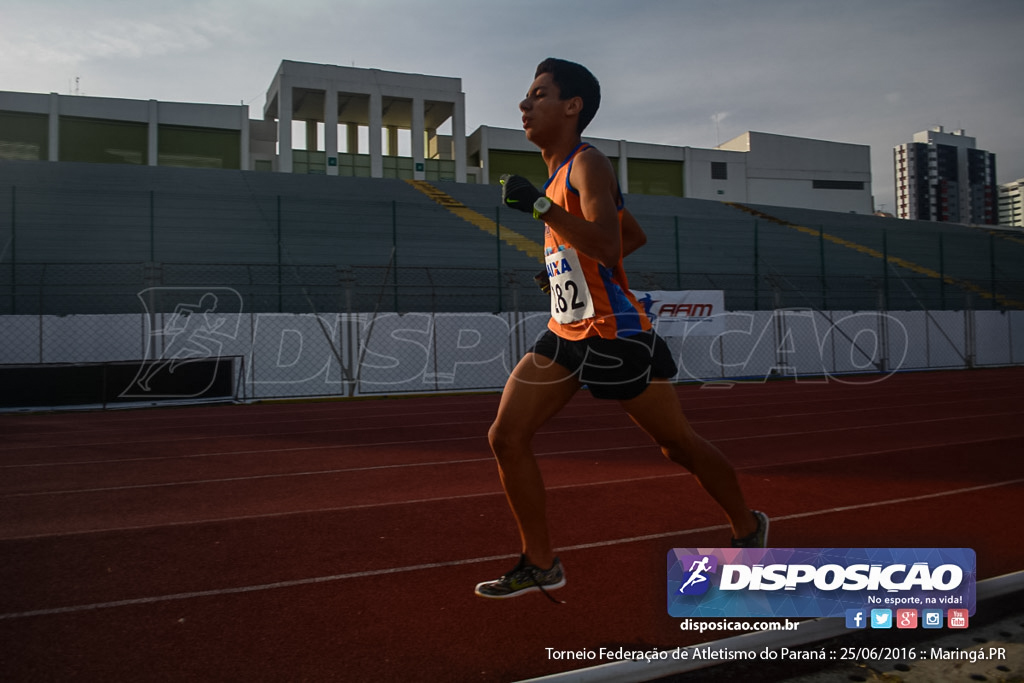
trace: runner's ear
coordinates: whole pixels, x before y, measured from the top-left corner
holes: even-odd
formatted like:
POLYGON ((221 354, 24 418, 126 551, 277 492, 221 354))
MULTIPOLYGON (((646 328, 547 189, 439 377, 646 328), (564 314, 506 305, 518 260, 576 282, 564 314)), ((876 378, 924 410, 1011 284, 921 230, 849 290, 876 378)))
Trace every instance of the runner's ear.
POLYGON ((581 97, 577 96, 566 100, 565 109, 567 116, 575 116, 581 113, 583 106, 583 101, 581 97))

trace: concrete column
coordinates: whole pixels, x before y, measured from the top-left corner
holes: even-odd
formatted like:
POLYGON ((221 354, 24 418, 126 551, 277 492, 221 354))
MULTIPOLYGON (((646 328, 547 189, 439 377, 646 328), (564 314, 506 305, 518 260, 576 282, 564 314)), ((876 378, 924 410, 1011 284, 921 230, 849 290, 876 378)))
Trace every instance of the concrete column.
POLYGON ((388 126, 387 129, 387 142, 386 153, 390 156, 398 156, 399 152, 398 128, 388 126))
POLYGON ((369 114, 369 153, 371 158, 370 165, 371 178, 383 178, 382 139, 382 95, 378 92, 370 93, 369 114))
POLYGON ((425 180, 425 152, 426 138, 424 128, 424 113, 425 103, 422 98, 414 98, 412 103, 411 124, 411 151, 413 163, 413 177, 417 180, 425 180))
MULTIPOLYGON (((696 164, 693 160, 692 148, 688 146, 683 148, 683 168, 682 172, 683 176, 683 193, 684 197, 690 195, 692 186, 694 187, 693 169, 696 164)), ((729 199, 733 201, 733 196, 732 187, 729 190, 729 199)))
POLYGON ((60 95, 56 93, 50 93, 49 100, 48 125, 48 161, 59 161, 59 129, 60 95))
POLYGON ((489 154, 489 141, 488 128, 485 126, 480 126, 480 146, 481 182, 483 184, 490 184, 489 154))
POLYGON ((456 182, 466 183, 466 143, 465 120, 465 93, 459 93, 453 110, 452 133, 454 144, 455 178, 456 182))
POLYGON ((305 121, 305 147, 307 152, 313 152, 318 151, 318 144, 317 121, 305 121))
POLYGON ((282 75, 278 96, 278 125, 279 159, 278 169, 281 173, 293 173, 292 136, 292 89, 289 80, 282 75))
POLYGON ((628 173, 628 144, 626 140, 620 140, 618 154, 618 178, 621 191, 624 195, 628 193, 629 182, 628 173))
POLYGON ((352 154, 359 154, 359 127, 355 124, 346 124, 347 153, 352 154))
POLYGON ((336 160, 338 153, 338 97, 336 88, 328 88, 325 93, 324 126, 324 133, 326 160, 326 175, 333 176, 338 176, 338 165, 332 165, 332 159, 336 160))
POLYGON ((158 132, 159 110, 158 101, 150 99, 148 103, 148 124, 147 147, 147 166, 158 166, 158 132))

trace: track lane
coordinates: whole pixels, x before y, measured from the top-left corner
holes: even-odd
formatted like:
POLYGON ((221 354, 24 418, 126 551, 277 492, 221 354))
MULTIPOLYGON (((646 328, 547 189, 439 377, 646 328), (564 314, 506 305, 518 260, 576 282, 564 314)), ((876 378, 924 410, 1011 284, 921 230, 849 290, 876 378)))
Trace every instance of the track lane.
MULTIPOLYGON (((672 547, 706 546, 708 536, 690 534, 568 551, 570 584, 559 595, 567 604, 555 607, 536 595, 511 602, 477 600, 469 590, 476 581, 506 569, 507 560, 496 559, 404 574, 380 574, 241 593, 227 593, 144 604, 101 608, 60 615, 0 619, 0 637, 21 655, 4 667, 11 676, 24 679, 44 673, 82 671, 110 679, 162 680, 218 676, 246 680, 461 680, 504 681, 575 668, 577 663, 548 660, 545 648, 568 649, 617 645, 678 647, 706 639, 679 630, 675 620, 664 618, 664 581, 624 581, 619 568, 624 561, 639 576, 661 576, 665 554, 672 547), (74 635, 73 644, 55 650, 51 646, 55 631, 74 635)), ((894 547, 909 539, 973 539, 980 558, 1008 554, 1003 561, 981 568, 981 574, 1024 562, 1021 550, 977 538, 976 522, 956 513, 969 505, 984 519, 998 515, 1007 497, 965 495, 920 502, 908 516, 903 503, 880 507, 878 512, 887 522, 882 537, 866 527, 863 507, 780 521, 776 530, 783 538, 864 541, 863 546, 882 539, 894 547), (935 536, 921 535, 921 519, 930 520, 935 536)))
MULTIPOLYGON (((315 507, 301 513, 290 507, 276 515, 265 507, 254 515, 206 521, 191 519, 170 526, 166 520, 141 528, 118 528, 78 534, 65 533, 5 543, 20 559, 21 573, 6 576, 0 570, 0 583, 26 585, 42 567, 60 568, 76 561, 83 576, 98 577, 103 588, 91 601, 112 601, 126 576, 145 581, 135 589, 143 596, 173 587, 173 592, 203 591, 219 585, 224 574, 243 572, 242 584, 265 584, 336 572, 339 566, 351 571, 381 571, 389 567, 436 563, 446 554, 473 557, 499 554, 518 542, 500 489, 459 497, 449 492, 435 499, 410 502, 390 501, 333 508, 315 507), (91 561, 82 550, 91 547, 108 547, 91 561), (242 556, 247 558, 245 569, 232 569, 242 556), (506 541, 495 543, 496 528, 506 541), (120 559, 116 573, 110 557, 120 559), (265 538, 254 551, 254 538, 265 538)), ((830 458, 788 465, 767 465, 740 470, 741 482, 753 493, 751 502, 778 517, 932 496, 981 487, 998 488, 1022 473, 1011 456, 1024 447, 1024 437, 991 443, 983 455, 956 446, 869 454, 852 458, 830 458), (872 473, 885 466, 887 477, 853 476, 850 471, 872 473)), ((724 545, 728 539, 721 516, 693 478, 674 467, 675 473, 587 483, 571 476, 578 467, 545 462, 553 538, 562 546, 599 544, 605 539, 718 527, 706 545, 724 545)), ((85 583, 80 576, 62 599, 67 604, 79 599, 85 583)), ((32 591, 27 587, 16 599, 31 605, 32 591)), ((52 590, 55 582, 42 582, 52 590)))
MULTIPOLYGON (((0 552, 18 561, 0 564, 0 637, 18 657, 3 659, 0 669, 8 679, 65 679, 73 675, 122 680, 240 679, 249 680, 510 680, 578 667, 546 658, 544 649, 640 643, 671 647, 697 642, 664 614, 664 556, 670 547, 720 546, 728 531, 695 481, 662 459, 640 433, 618 423, 569 447, 546 446, 570 424, 607 426, 622 413, 580 396, 539 445, 548 483, 552 525, 570 580, 558 608, 536 595, 512 601, 483 601, 472 595, 472 584, 508 569, 518 540, 494 470, 479 431, 444 445, 410 432, 404 442, 370 444, 357 438, 338 454, 319 429, 342 404, 291 405, 279 432, 225 450, 263 451, 188 458, 193 468, 178 469, 177 453, 97 454, 99 460, 154 460, 102 464, 40 466, 52 474, 19 483, 0 498, 6 532, 42 529, 37 538, 0 540, 0 552), (137 487, 120 491, 59 492, 44 487, 137 487), (287 443, 303 421, 318 433, 297 445, 287 443), (350 471, 302 474, 335 463, 350 471), (178 481, 197 466, 191 474, 230 481, 178 481), (68 607, 74 611, 30 616, 24 614, 68 607), (428 461, 471 460, 423 466, 420 450, 428 461)), ((1024 426, 1012 407, 1020 404, 1020 371, 895 376, 882 384, 806 386, 785 382, 720 389, 680 388, 680 397, 702 434, 711 434, 736 464, 752 504, 773 514, 772 544, 778 547, 965 546, 977 549, 981 579, 1024 567, 1024 550, 1006 543, 1000 522, 1022 497, 1024 426), (750 433, 739 428, 736 413, 744 413, 750 433)), ((117 414, 120 424, 165 410, 117 414)), ((59 459, 61 447, 20 450, 59 459)), ((128 430, 145 439, 142 419, 128 430)), ((97 434, 81 429, 78 437, 95 443, 97 434)), ((490 423, 483 409, 472 422, 490 423)), ((407 398, 406 407, 430 403, 407 398)))

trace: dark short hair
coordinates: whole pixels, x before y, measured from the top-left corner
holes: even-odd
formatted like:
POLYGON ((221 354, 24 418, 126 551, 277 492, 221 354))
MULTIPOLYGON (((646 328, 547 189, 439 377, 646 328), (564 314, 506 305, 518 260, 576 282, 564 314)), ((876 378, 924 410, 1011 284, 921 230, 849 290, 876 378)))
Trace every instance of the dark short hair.
POLYGON ((551 74, 552 79, 559 88, 561 100, 577 97, 581 97, 583 104, 578 121, 577 132, 581 134, 595 116, 600 104, 600 86, 598 81, 588 69, 580 64, 565 60, 554 58, 547 58, 539 64, 536 70, 535 78, 545 73, 551 74))

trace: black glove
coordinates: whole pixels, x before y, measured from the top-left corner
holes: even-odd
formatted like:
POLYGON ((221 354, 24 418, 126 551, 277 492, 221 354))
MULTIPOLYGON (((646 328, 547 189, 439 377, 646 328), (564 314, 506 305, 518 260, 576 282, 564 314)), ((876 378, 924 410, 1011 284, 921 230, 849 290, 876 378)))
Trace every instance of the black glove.
POLYGON ((532 214, 535 201, 544 195, 528 180, 522 176, 505 174, 499 179, 502 186, 502 203, 508 207, 532 214))

